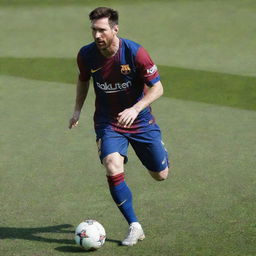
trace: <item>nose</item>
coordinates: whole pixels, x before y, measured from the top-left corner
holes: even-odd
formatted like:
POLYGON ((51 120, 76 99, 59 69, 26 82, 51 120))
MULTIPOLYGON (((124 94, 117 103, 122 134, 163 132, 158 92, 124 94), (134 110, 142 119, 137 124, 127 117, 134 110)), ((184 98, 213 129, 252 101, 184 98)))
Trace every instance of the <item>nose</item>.
POLYGON ((100 32, 99 31, 95 31, 95 37, 96 39, 100 38, 100 32))

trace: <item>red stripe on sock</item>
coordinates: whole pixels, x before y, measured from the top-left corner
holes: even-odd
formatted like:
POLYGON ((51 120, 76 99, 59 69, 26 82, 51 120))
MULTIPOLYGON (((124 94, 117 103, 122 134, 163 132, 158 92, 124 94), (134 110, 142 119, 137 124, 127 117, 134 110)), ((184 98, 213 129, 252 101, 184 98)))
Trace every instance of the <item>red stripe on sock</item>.
POLYGON ((107 176, 108 182, 110 187, 119 185, 120 183, 124 181, 124 173, 122 173, 112 176, 107 176))

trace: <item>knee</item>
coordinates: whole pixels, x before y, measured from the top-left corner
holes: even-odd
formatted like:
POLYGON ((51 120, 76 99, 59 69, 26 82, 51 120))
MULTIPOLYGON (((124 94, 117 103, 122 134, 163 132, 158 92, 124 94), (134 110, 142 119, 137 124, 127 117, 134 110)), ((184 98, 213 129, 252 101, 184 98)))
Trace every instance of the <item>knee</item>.
POLYGON ((106 161, 104 161, 104 165, 106 169, 107 175, 111 176, 117 174, 119 172, 121 172, 121 167, 115 160, 110 158, 111 159, 106 159, 106 161))
POLYGON ((106 157, 103 162, 105 167, 108 169, 114 169, 118 168, 118 163, 113 159, 114 158, 106 157))
POLYGON ((118 173, 122 173, 124 171, 123 168, 123 164, 122 159, 118 158, 120 157, 115 155, 112 155, 108 156, 103 159, 103 163, 106 169, 106 172, 108 176, 112 176, 118 174, 118 173))
POLYGON ((149 171, 149 172, 154 179, 158 181, 163 181, 167 179, 168 177, 169 172, 169 168, 167 167, 165 170, 158 172, 149 171))

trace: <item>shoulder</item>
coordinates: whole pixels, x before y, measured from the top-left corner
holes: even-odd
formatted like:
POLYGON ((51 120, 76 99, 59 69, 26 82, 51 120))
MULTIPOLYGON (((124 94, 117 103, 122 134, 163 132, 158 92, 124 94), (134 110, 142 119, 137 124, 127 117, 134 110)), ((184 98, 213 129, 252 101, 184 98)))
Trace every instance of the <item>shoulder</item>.
POLYGON ((135 55, 136 55, 138 51, 142 46, 139 44, 131 40, 123 38, 121 38, 122 42, 122 46, 127 49, 128 49, 135 55))
POLYGON ((78 55, 80 55, 80 57, 87 57, 91 55, 92 54, 94 54, 97 48, 95 42, 93 42, 89 44, 84 46, 79 50, 78 55))
POLYGON ((140 60, 146 58, 150 58, 149 54, 145 48, 140 44, 130 40, 121 38, 123 39, 120 40, 122 40, 123 48, 128 49, 136 59, 136 60, 140 60))

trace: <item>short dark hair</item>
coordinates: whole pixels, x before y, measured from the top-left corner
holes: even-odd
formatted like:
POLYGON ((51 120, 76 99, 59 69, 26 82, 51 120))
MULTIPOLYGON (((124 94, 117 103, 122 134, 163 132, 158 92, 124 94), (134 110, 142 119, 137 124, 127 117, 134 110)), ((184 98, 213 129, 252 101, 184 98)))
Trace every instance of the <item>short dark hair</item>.
POLYGON ((90 12, 89 17, 91 21, 103 18, 107 18, 109 19, 109 23, 112 27, 113 26, 118 24, 118 20, 119 16, 117 11, 107 7, 99 7, 90 12))

